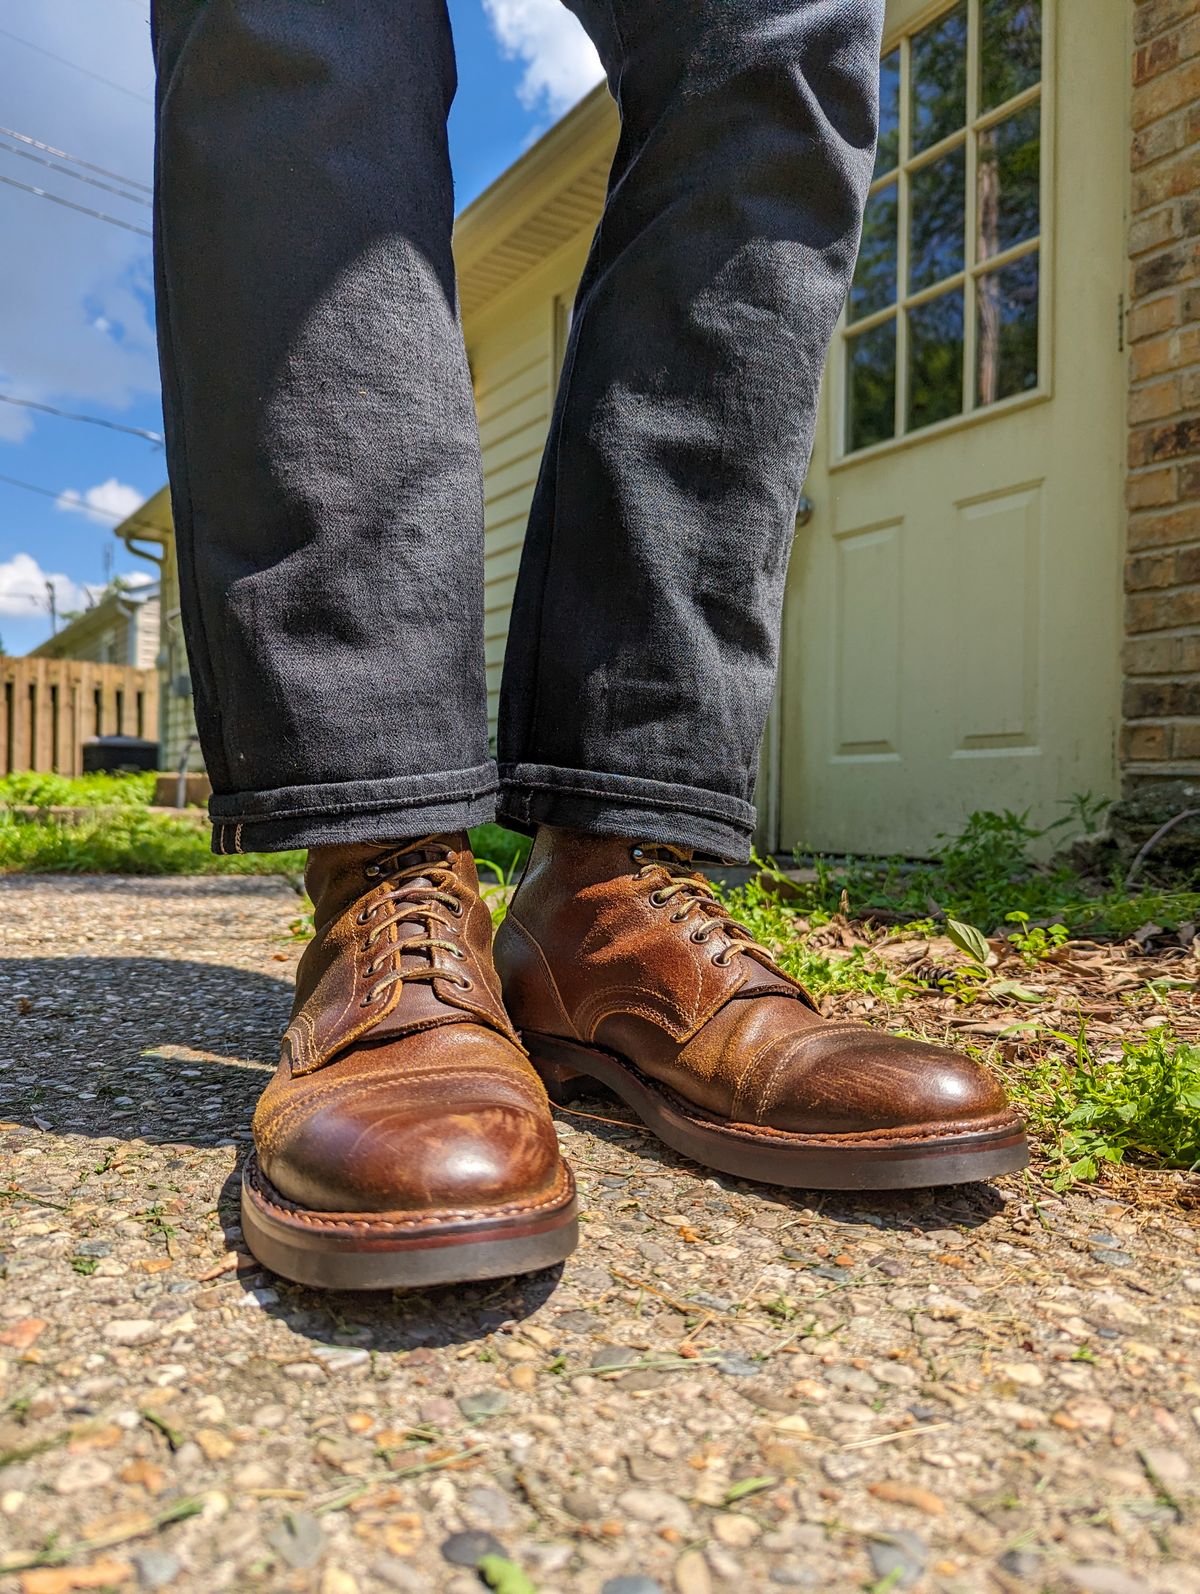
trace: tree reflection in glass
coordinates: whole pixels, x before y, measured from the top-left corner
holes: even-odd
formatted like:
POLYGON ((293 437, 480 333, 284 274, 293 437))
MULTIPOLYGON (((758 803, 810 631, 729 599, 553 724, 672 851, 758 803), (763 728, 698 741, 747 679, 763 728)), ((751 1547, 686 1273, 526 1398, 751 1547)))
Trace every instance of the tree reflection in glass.
POLYGON ((966 0, 962 0, 952 10, 913 36, 911 42, 911 148, 914 155, 963 127, 966 120, 966 73, 968 16, 966 0))
POLYGON ((908 428, 916 429, 960 413, 962 409, 963 335, 963 292, 958 289, 910 309, 908 329, 909 360, 908 428))
POLYGON ((980 52, 980 109, 985 112, 1001 105, 1040 80, 1042 25, 1040 0, 982 0, 980 52))
POLYGON ((977 193, 978 259, 985 260, 1039 234, 1040 135, 1040 106, 1036 104, 979 133, 977 193))
POLYGON ((897 184, 893 180, 875 192, 868 201, 865 214, 862 240, 849 300, 848 319, 854 322, 894 302, 897 288, 897 184))
POLYGON ((846 447, 853 451, 890 439, 895 431, 896 355, 896 324, 894 316, 882 324, 854 337, 848 344, 846 400, 846 447))
POLYGON ((1038 386, 1038 329, 1039 261, 1036 251, 979 278, 977 286, 977 404, 986 405, 1038 386))
POLYGON ((964 265, 965 193, 965 147, 961 144, 950 152, 913 172, 910 185, 910 224, 909 291, 914 293, 962 270, 964 265))

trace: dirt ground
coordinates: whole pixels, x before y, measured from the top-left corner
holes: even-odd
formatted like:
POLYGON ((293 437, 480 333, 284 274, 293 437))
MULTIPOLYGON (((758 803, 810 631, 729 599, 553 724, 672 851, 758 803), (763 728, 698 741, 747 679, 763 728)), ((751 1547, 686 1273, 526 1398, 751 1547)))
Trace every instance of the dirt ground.
POLYGON ((241 1249, 235 1181, 254 1101, 273 1063, 299 945, 287 935, 298 900, 280 880, 0 880, 0 1594, 86 1589, 285 1590, 317 1594, 480 1590, 479 1556, 503 1553, 542 1594, 678 1594, 779 1589, 1200 1594, 1200 1263, 1196 1214, 1178 1201, 1079 1190, 1057 1196, 1037 1177, 900 1197, 819 1197, 716 1179, 664 1151, 611 1103, 586 1100, 558 1124, 582 1191, 583 1244, 562 1272, 418 1297, 320 1296, 265 1275, 241 1249))

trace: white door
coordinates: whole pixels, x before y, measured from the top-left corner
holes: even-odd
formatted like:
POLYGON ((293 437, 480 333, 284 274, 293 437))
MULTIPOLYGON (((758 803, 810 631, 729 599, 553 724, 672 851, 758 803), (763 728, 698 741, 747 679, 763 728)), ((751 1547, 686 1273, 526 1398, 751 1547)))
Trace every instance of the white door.
POLYGON ((881 72, 883 133, 854 290, 831 356, 807 494, 815 512, 798 533, 789 582, 778 706, 778 842, 826 850, 921 853, 976 808, 1029 810, 1045 823, 1075 792, 1113 793, 1119 680, 1124 362, 1120 344, 1120 299, 1124 278, 1124 199, 1128 154, 1126 5, 1112 0, 890 0, 881 72))

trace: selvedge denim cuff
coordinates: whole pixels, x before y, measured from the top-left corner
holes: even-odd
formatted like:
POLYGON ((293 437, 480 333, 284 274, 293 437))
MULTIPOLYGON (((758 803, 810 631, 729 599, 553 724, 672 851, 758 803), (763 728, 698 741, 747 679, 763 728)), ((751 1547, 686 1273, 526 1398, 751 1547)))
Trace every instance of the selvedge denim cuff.
POLYGON ((494 819, 498 778, 495 764, 490 761, 471 769, 358 781, 315 784, 248 793, 214 794, 208 804, 213 826, 213 851, 219 854, 300 849, 329 844, 385 842, 427 834, 459 831, 494 819))
POLYGON ((530 834, 540 824, 672 844, 690 848, 734 864, 748 860, 757 810, 746 801, 706 789, 619 774, 522 763, 501 765, 500 822, 530 834))

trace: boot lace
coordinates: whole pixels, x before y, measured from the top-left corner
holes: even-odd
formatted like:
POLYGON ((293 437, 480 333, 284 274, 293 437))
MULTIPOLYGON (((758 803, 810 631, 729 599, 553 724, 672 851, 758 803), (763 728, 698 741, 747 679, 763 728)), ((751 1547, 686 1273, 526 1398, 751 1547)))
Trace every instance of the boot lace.
MULTIPOLYGON (((733 943, 713 956, 712 963, 726 968, 737 955, 751 954, 774 965, 769 955, 746 926, 732 918, 705 877, 688 869, 683 855, 675 855, 667 859, 657 858, 643 864, 634 877, 638 879, 655 878, 661 882, 650 891, 648 900, 655 908, 675 904, 669 920, 676 923, 694 921, 689 939, 698 944, 706 944, 719 929, 733 943)), ((647 848, 634 848, 634 858, 645 857, 647 848)))
POLYGON ((414 952, 444 949, 460 962, 468 956, 452 938, 456 930, 443 911, 460 920, 464 911, 450 846, 436 837, 423 837, 381 857, 364 868, 367 879, 387 887, 387 892, 356 914, 356 923, 369 929, 362 946, 369 955, 383 934, 394 925, 415 922, 423 926, 427 934, 390 942, 378 955, 370 956, 363 973, 374 981, 360 1002, 365 1007, 375 1003, 391 985, 449 979, 459 990, 470 990, 474 983, 465 976, 450 977, 430 959, 426 966, 404 970, 399 960, 414 952), (439 927, 449 932, 449 936, 437 936, 439 927))

